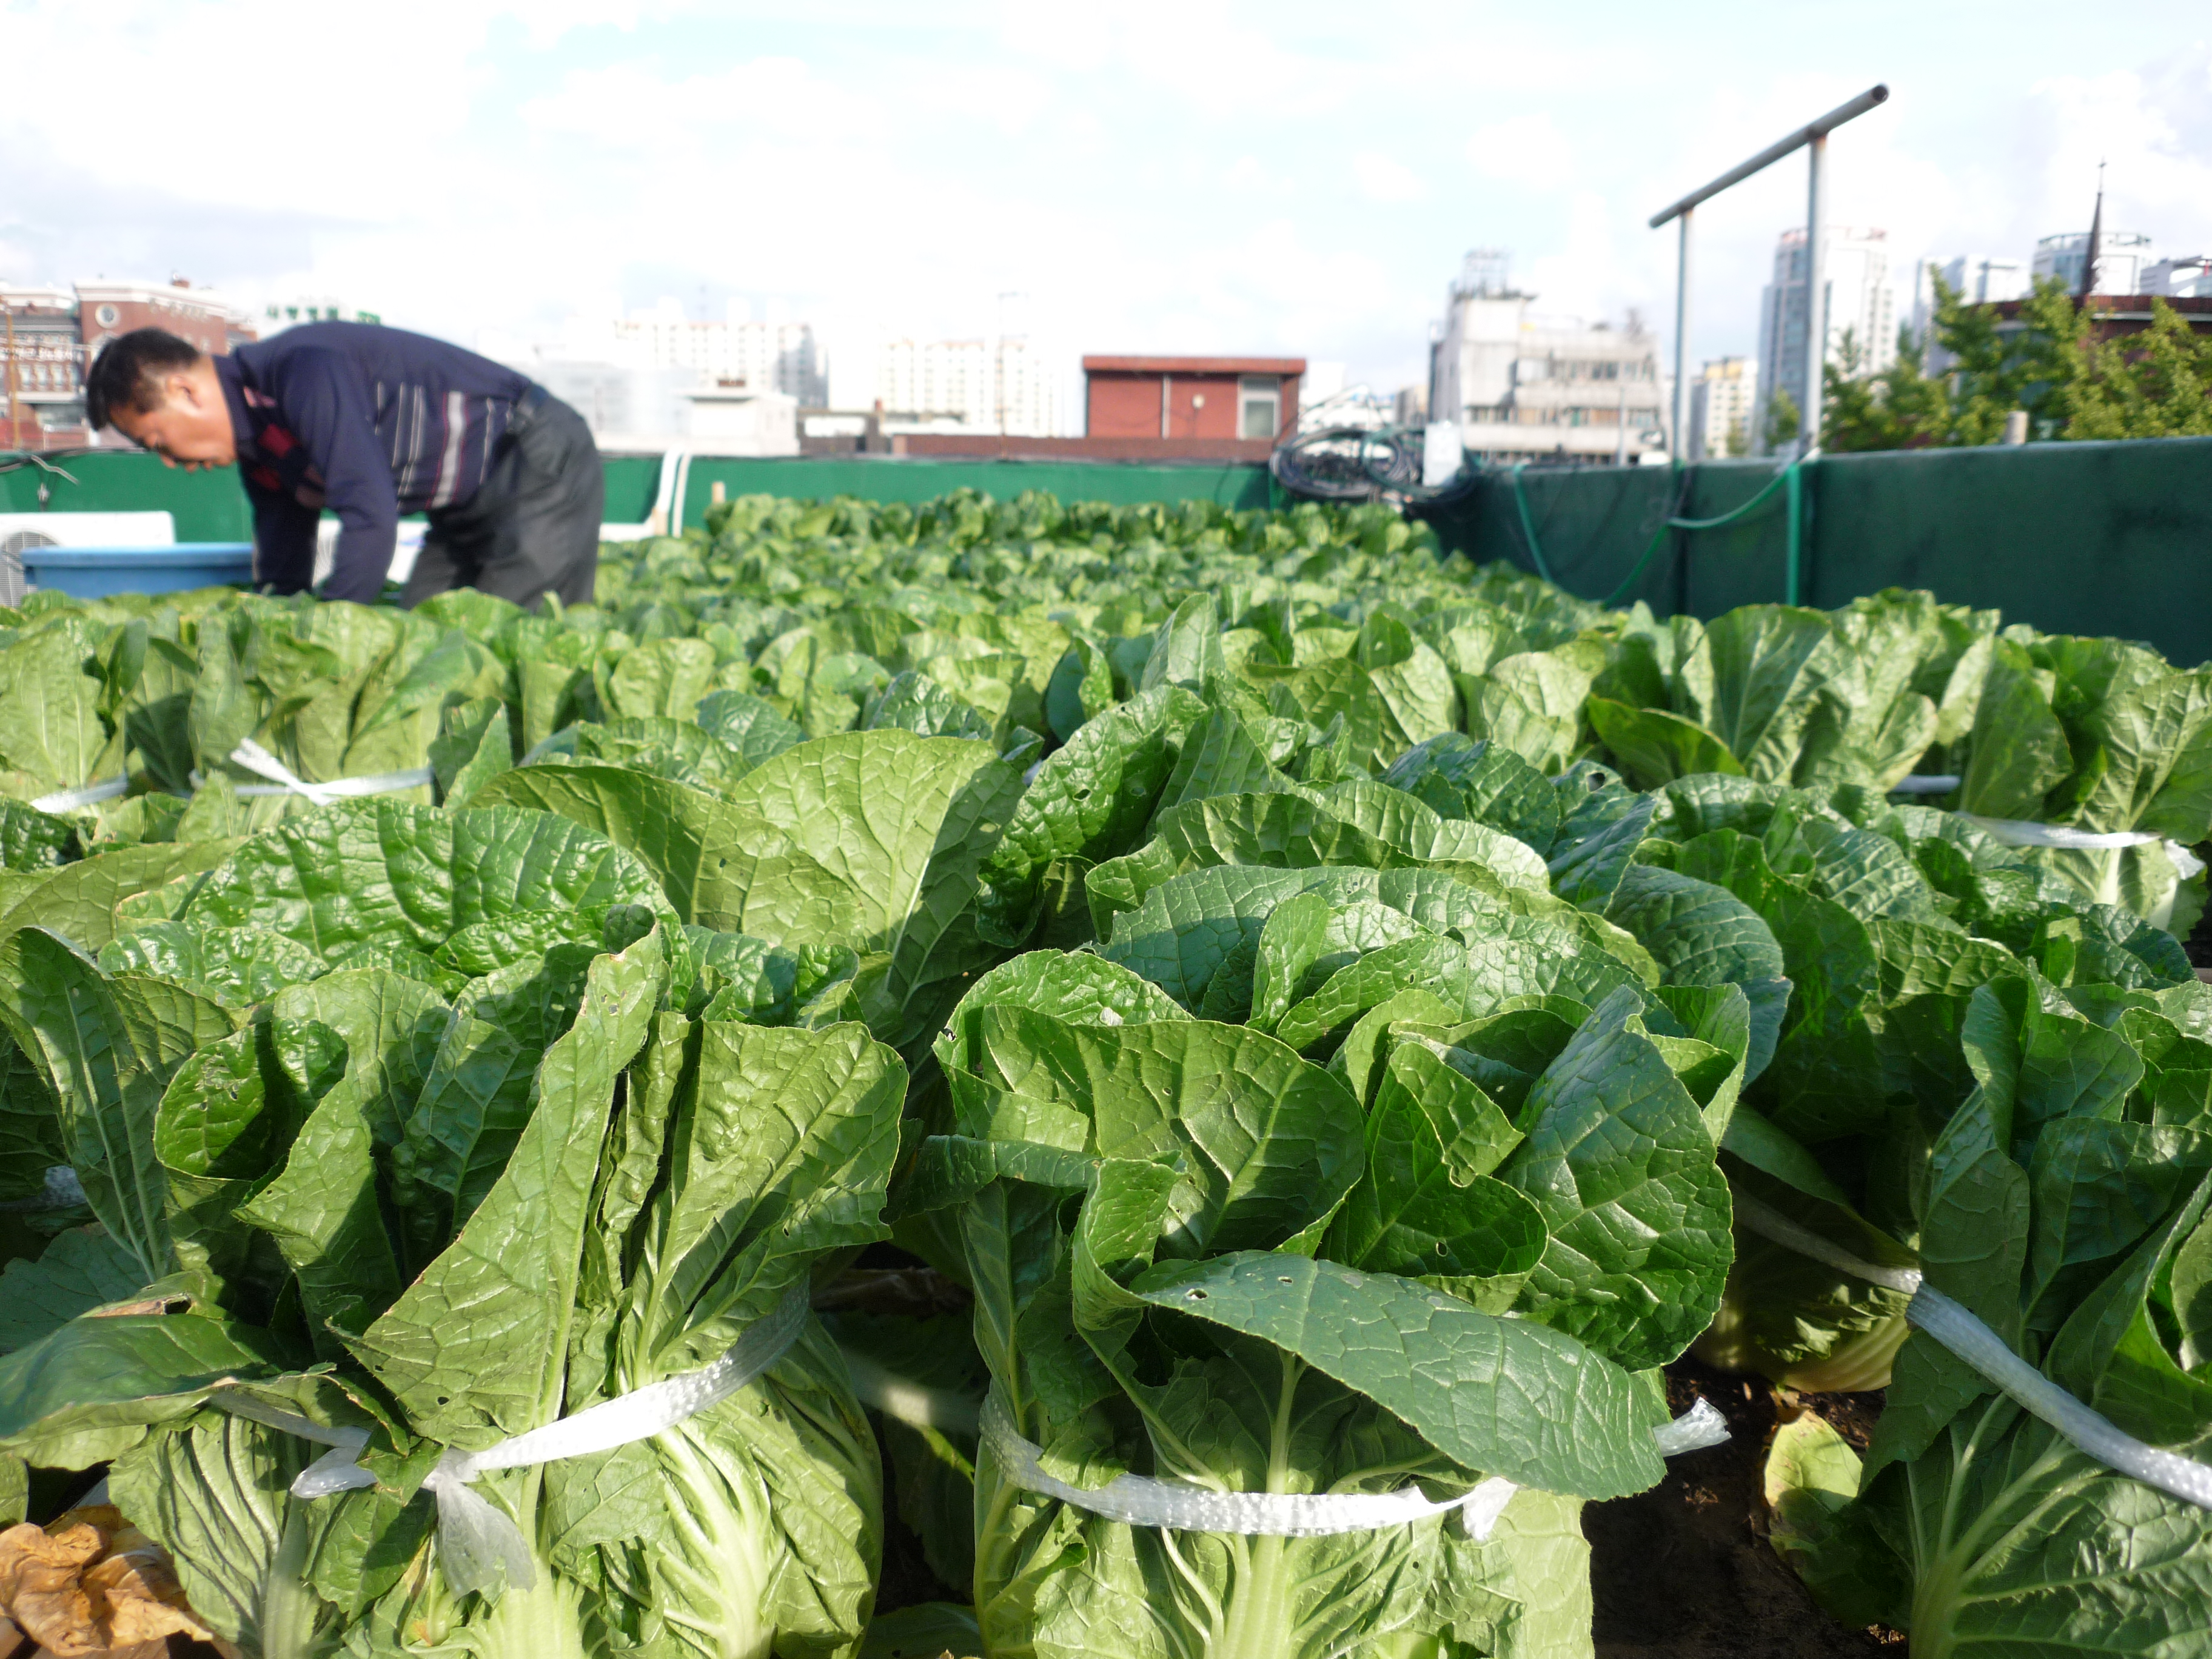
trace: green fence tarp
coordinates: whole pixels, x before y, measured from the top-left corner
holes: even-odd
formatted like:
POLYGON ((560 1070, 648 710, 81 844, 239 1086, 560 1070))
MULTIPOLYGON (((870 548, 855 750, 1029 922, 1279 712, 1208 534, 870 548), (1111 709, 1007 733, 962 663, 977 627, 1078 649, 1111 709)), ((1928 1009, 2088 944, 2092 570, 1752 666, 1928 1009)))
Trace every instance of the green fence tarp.
POLYGON ((656 502, 662 461, 659 456, 611 455, 603 458, 605 489, 604 522, 616 524, 641 524, 646 521, 656 502))
POLYGON ((113 453, 71 455, 52 462, 69 477, 31 465, 0 473, 0 511, 28 513, 42 510, 40 494, 42 483, 50 492, 44 511, 168 511, 173 516, 175 538, 181 542, 241 542, 252 540, 252 514, 234 469, 192 472, 165 467, 155 456, 120 449, 113 453))
MULTIPOLYGON (((1253 465, 1172 465, 881 457, 719 458, 695 457, 688 473, 683 524, 699 525, 718 482, 730 496, 759 493, 807 500, 849 495, 873 501, 920 501, 969 487, 1004 500, 1030 489, 1048 490, 1062 499, 1127 503, 1205 500, 1241 509, 1270 505, 1267 469, 1253 465)), ((0 474, 0 511, 38 512, 40 481, 50 487, 48 511, 168 510, 179 541, 243 541, 252 538, 251 511, 232 469, 195 473, 166 468, 153 455, 121 450, 61 458, 54 463, 78 482, 31 465, 0 474)), ((606 523, 645 523, 659 496, 660 456, 615 454, 605 457, 606 523)))
MULTIPOLYGON (((1946 601, 1992 608, 2045 631, 2111 635, 2147 642, 2181 665, 2212 660, 2212 438, 2062 443, 1825 456, 1806 467, 1799 590, 1802 604, 1829 608, 1890 586, 1927 588, 1946 601)), ((1621 585, 1667 517, 1716 518, 1750 499, 1774 476, 1771 461, 1702 464, 1679 475, 1664 467, 1527 471, 1521 477, 1537 540, 1554 579, 1581 597, 1603 600, 1621 585)), ((1657 613, 1711 617, 1741 604, 1778 601, 1785 595, 1785 512, 1782 491, 1747 519, 1714 532, 1671 532, 1618 604, 1642 599, 1657 613)), ((1479 561, 1502 559, 1534 570, 1507 473, 1490 477, 1468 502, 1435 520, 1444 543, 1479 561)))
MULTIPOLYGON (((1800 588, 1803 603, 1830 607, 1887 586, 1916 586, 2049 630, 2143 640, 2181 664, 2212 660, 2212 438, 1881 453, 1822 458, 1807 468, 1800 588)), ((756 459, 698 457, 690 468, 684 522, 698 523, 719 481, 726 493, 918 501, 968 486, 1004 499, 1036 488, 1066 499, 1115 501, 1208 500, 1242 508, 1269 505, 1269 476, 1261 467, 828 456, 756 459)), ((1615 592, 1665 517, 1715 518, 1750 499, 1772 476, 1771 463, 1736 460, 1687 469, 1687 489, 1668 468, 1530 470, 1522 475, 1531 516, 1553 576, 1571 591, 1597 599, 1615 592)), ((248 540, 251 518, 234 471, 186 474, 141 453, 118 452, 66 458, 75 483, 33 466, 0 474, 0 511, 37 511, 42 480, 52 510, 170 510, 179 541, 248 540)), ((1783 598, 1785 524, 1780 494, 1749 518, 1716 532, 1670 532, 1620 603, 1643 598, 1656 611, 1711 617, 1739 605, 1783 598)), ((1504 559, 1532 569, 1509 481, 1499 473, 1436 523, 1447 544, 1480 560, 1504 559)), ((607 457, 609 522, 642 523, 657 496, 659 457, 607 457)))

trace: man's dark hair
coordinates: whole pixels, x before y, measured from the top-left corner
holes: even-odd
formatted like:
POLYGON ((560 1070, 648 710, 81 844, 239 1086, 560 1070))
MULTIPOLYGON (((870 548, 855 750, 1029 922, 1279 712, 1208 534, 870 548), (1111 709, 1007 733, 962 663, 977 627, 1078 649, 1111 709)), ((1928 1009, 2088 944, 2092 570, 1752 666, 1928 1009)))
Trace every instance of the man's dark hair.
POLYGON ((161 404, 161 381, 167 374, 193 366, 203 355, 193 344, 160 328, 147 327, 132 331, 112 340, 102 349, 87 373, 85 384, 87 422, 94 431, 110 425, 112 412, 121 407, 142 413, 156 409, 161 404))

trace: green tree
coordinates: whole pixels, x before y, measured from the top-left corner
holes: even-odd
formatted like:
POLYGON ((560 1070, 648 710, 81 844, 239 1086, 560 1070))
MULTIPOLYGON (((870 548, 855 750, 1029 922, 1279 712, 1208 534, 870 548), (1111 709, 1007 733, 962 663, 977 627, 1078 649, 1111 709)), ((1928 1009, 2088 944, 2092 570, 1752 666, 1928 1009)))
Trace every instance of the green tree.
POLYGON ((1864 373, 1865 355, 1852 329, 1846 328, 1838 342, 1837 357, 1824 370, 1823 447, 1833 453, 1928 447, 1950 441, 1954 416, 1945 382, 1929 378, 1923 372, 1923 343, 1908 326, 1899 330, 1895 360, 1879 374, 1864 373))
MULTIPOLYGON (((1947 445, 1978 446, 2001 441, 2008 415, 2025 410, 2035 438, 2110 439, 2212 434, 2212 337, 2199 337, 2163 299, 2153 300, 2153 325, 2145 332, 2099 340, 2095 316, 2054 279, 2039 280, 2019 307, 2015 325, 2005 325, 1995 306, 1971 304, 1932 270, 1936 299, 1932 333, 1952 362, 1938 377, 1924 374, 1923 343, 1909 329, 1900 330, 1896 361, 1878 374, 1866 371, 1866 352, 1848 328, 1824 373, 1823 447, 1838 453, 1947 445)), ((1776 398, 1768 425, 1770 447, 1795 436, 1801 418, 1794 404, 1784 394, 1776 398)))
POLYGON ((2164 299, 2153 299, 2153 323, 2146 331, 2083 344, 2077 372, 2063 388, 2064 436, 2070 439, 2122 439, 2212 434, 2212 337, 2199 337, 2164 299))
POLYGON ((1795 400, 1786 391, 1777 387, 1770 399, 1765 426, 1765 446, 1771 452, 1791 441, 1798 435, 1802 422, 1802 412, 1795 400))
POLYGON ((1937 342, 1956 361, 1947 373, 1951 411, 1948 441, 1963 445, 1986 445, 2002 441, 2007 416, 2014 410, 2027 410, 2033 436, 2056 437, 2065 422, 2064 391, 2081 370, 2084 349, 2091 341, 2091 320, 2055 277, 2039 280, 2021 307, 2019 331, 2001 334, 1996 307, 1971 305, 1932 270, 1936 294, 1935 331, 1937 342))

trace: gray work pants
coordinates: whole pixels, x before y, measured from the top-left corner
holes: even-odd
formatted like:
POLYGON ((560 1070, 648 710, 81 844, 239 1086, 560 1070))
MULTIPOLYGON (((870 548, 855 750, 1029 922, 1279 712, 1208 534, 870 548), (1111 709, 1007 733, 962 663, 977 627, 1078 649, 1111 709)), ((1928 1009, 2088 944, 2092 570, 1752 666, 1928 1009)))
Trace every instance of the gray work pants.
POLYGON ((600 459, 588 427, 573 408, 534 386, 518 409, 514 423, 500 440, 483 483, 468 501, 428 514, 429 526, 400 602, 410 608, 432 595, 461 586, 475 587, 535 611, 549 592, 568 605, 590 603, 592 595, 605 489, 600 459))

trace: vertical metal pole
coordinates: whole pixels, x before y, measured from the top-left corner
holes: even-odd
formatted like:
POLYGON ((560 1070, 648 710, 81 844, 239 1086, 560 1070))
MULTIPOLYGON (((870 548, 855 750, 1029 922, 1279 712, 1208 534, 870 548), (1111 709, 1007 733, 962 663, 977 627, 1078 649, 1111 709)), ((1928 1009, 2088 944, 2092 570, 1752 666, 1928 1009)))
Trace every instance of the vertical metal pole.
POLYGON ((1698 459, 1689 453, 1690 386, 1688 376, 1692 222, 1695 209, 1686 209, 1679 216, 1677 301, 1675 328, 1674 419, 1673 451, 1678 464, 1688 464, 1698 459))
POLYGON ((1827 137, 1823 132, 1812 138, 1808 147, 1809 157, 1808 225, 1805 252, 1807 289, 1806 387, 1802 407, 1800 453, 1808 453, 1817 446, 1820 430, 1826 356, 1826 315, 1825 284, 1824 168, 1827 137))
POLYGON ((1802 529, 1804 517, 1802 483, 1805 472, 1802 465, 1793 463, 1785 470, 1785 540, 1784 605, 1796 606, 1800 601, 1802 529))
POLYGON ((0 302, 0 313, 5 316, 5 348, 8 375, 7 407, 9 426, 8 449, 21 448, 17 392, 19 374, 15 356, 15 337, 12 307, 0 302))

